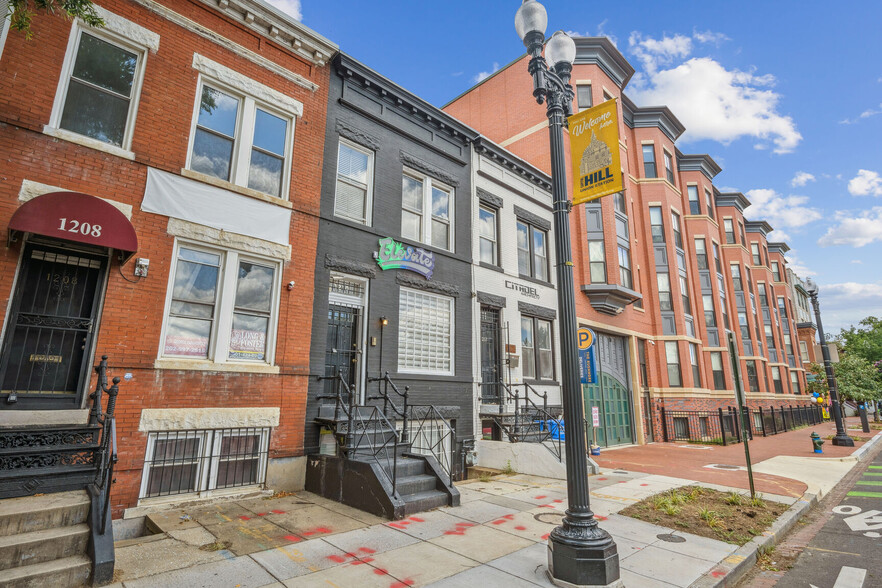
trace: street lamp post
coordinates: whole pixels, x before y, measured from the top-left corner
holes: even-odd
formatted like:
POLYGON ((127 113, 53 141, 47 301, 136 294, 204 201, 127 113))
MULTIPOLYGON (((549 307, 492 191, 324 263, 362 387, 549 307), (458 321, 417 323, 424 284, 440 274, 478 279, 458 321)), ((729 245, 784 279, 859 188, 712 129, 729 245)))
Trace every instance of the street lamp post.
POLYGON ((574 41, 561 31, 554 34, 547 44, 546 51, 551 68, 542 56, 547 20, 545 8, 535 0, 524 0, 515 17, 515 26, 530 55, 528 71, 533 78, 533 95, 539 104, 546 103, 549 126, 558 301, 560 314, 559 326, 562 372, 561 379, 564 417, 568 504, 562 523, 550 533, 548 545, 548 570, 552 581, 559 586, 602 586, 621 585, 617 547, 611 536, 599 526, 590 508, 585 434, 582 424, 584 417, 577 362, 576 320, 569 220, 570 201, 568 196, 563 139, 563 127, 572 111, 573 90, 569 84, 576 49, 574 41))
POLYGON ((812 279, 808 277, 806 289, 810 296, 815 315, 826 375, 836 427, 836 434, 831 441, 834 446, 854 447, 854 441, 845 431, 838 396, 829 350, 822 325, 818 299, 819 288, 812 279))

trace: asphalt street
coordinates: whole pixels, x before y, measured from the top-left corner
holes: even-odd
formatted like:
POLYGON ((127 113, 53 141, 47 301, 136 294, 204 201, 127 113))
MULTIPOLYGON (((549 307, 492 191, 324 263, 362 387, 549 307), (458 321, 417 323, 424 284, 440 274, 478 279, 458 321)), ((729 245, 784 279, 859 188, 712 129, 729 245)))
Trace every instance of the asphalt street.
POLYGON ((833 514, 807 546, 791 569, 776 585, 780 588, 867 588, 882 586, 882 452, 868 465, 861 465, 863 471, 851 485, 841 501, 831 509, 833 514))

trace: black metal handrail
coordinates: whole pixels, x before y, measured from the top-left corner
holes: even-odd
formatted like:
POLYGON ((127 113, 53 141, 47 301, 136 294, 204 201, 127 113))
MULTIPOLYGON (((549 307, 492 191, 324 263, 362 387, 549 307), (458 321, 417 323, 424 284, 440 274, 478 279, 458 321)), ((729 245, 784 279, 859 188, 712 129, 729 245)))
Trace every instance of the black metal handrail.
POLYGON ((391 378, 387 370, 381 377, 368 378, 368 382, 382 382, 382 387, 378 386, 378 394, 376 395, 367 397, 366 400, 383 400, 383 414, 387 416, 390 406, 393 413, 403 420, 403 430, 401 441, 404 442, 407 438, 409 411, 408 412, 409 394, 409 386, 404 386, 404 392, 400 391, 395 383, 391 378), (403 400, 403 406, 400 408, 390 396, 389 391, 390 388, 397 396, 403 400))
POLYGON ((91 500, 90 522, 91 532, 89 551, 93 561, 93 584, 101 585, 112 580, 115 557, 114 553, 111 514, 111 489, 114 482, 113 473, 117 459, 117 452, 115 418, 115 408, 119 387, 120 377, 113 377, 111 386, 107 386, 107 358, 105 354, 96 368, 97 380, 95 390, 89 395, 92 402, 89 420, 91 425, 99 425, 101 429, 99 446, 95 453, 94 463, 96 468, 94 480, 86 488, 91 500), (103 408, 102 393, 107 395, 106 409, 103 408))
POLYGON ((450 423, 434 405, 411 405, 410 410, 410 419, 404 423, 403 434, 409 436, 412 452, 433 456, 447 476, 446 484, 450 485, 452 480, 454 442, 456 438, 455 431, 450 423))
MULTIPOLYGON (((563 448, 559 429, 557 439, 553 434, 549 421, 561 422, 547 410, 547 393, 544 394, 544 407, 538 406, 529 396, 530 390, 539 397, 543 396, 528 384, 524 383, 524 395, 522 399, 519 391, 512 390, 512 386, 504 382, 498 382, 499 386, 503 390, 507 400, 514 400, 515 408, 513 415, 514 421, 513 425, 506 423, 502 417, 494 417, 494 420, 500 428, 504 429, 512 442, 527 441, 540 443, 550 451, 558 460, 562 462, 563 448), (521 400, 524 404, 523 409, 528 412, 532 410, 532 416, 522 413, 521 400), (529 420, 525 423, 520 422, 522 416, 529 420), (551 440, 551 447, 546 443, 551 440), (536 416, 541 417, 537 421, 536 416)), ((500 403, 500 413, 502 413, 503 403, 500 403)))

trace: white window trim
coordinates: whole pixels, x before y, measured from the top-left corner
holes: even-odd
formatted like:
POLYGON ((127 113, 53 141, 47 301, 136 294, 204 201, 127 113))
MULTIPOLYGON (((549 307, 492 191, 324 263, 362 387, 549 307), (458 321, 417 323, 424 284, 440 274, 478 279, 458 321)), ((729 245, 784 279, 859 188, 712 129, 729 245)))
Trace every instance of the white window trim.
POLYGON ((479 204, 478 208, 479 212, 477 220, 478 224, 478 230, 476 231, 478 239, 477 247, 477 258, 480 263, 487 263, 499 267, 501 266, 501 258, 499 248, 499 210, 493 207, 483 204, 479 204), (494 221, 494 235, 493 240, 481 234, 480 211, 488 212, 493 215, 494 221), (493 243, 493 262, 486 262, 481 259, 481 250, 480 246, 483 239, 493 243))
MULTIPOLYGON (((455 298, 415 289, 401 287, 399 291, 406 292, 411 292, 419 295, 438 298, 449 301, 450 305, 450 345, 449 349, 450 367, 448 371, 408 368, 401 366, 401 332, 399 326, 397 367, 399 373, 432 375, 451 376, 455 375, 456 322, 456 302, 455 298)), ((399 297, 399 317, 401 316, 400 311, 400 294, 399 297)))
MULTIPOLYGON (((201 430, 199 435, 192 435, 193 429, 163 434, 162 440, 167 440, 181 438, 200 438, 200 454, 193 458, 199 466, 194 491, 141 498, 140 502, 162 501, 189 496, 210 497, 213 491, 217 490, 217 475, 220 458, 220 449, 224 435, 215 434, 213 444, 209 449, 206 438, 210 430, 201 430)), ((250 433, 260 435, 258 454, 258 465, 257 480, 265 480, 268 457, 270 427, 264 427, 258 428, 234 427, 228 436, 234 436, 237 430, 242 429, 240 435, 245 433, 244 429, 250 429, 250 433)), ((150 473, 152 469, 152 457, 155 451, 155 445, 160 432, 150 432, 148 438, 139 496, 143 496, 146 491, 150 473)), ((234 487, 245 488, 259 484, 253 484, 234 487)), ((218 490, 229 490, 230 486, 218 490)))
MULTIPOLYGON (((209 176, 210 178, 285 201, 289 201, 291 173, 293 165, 293 147, 296 118, 303 108, 290 110, 287 97, 281 103, 269 102, 265 98, 278 99, 274 94, 281 94, 256 82, 251 86, 241 80, 248 80, 239 74, 214 77, 210 75, 200 73, 197 86, 188 144, 185 170, 199 174, 191 167, 195 138, 200 110, 203 87, 207 85, 239 100, 233 149, 230 165, 230 178, 226 180, 209 176), (287 125, 282 169, 283 173, 279 196, 268 194, 248 187, 248 180, 257 108, 285 120, 287 125)), ((223 67, 222 73, 233 72, 227 68, 223 67)), ((196 66, 197 53, 194 57, 194 69, 196 66)))
MULTIPOLYGON (((405 167, 402 174, 423 182, 422 227, 419 242, 430 247, 444 251, 455 252, 455 192, 454 188, 421 172, 405 167), (432 244, 431 239, 432 212, 431 205, 431 194, 433 186, 449 194, 448 219, 449 233, 448 231, 449 248, 440 247, 432 244)), ((404 210, 403 199, 403 194, 400 209, 404 210)))
POLYGON ((4 8, 0 8, 3 15, 2 20, 0 20, 0 59, 2 59, 3 50, 4 48, 6 39, 10 28, 11 14, 9 11, 9 6, 7 3, 4 8))
POLYGON ((334 216, 347 220, 368 226, 372 226, 372 214, 374 175, 374 153, 373 151, 344 138, 340 137, 338 145, 337 164, 335 182, 334 216), (340 148, 341 144, 345 146, 368 156, 368 165, 366 187, 365 218, 362 220, 353 218, 337 212, 337 187, 340 180, 339 166, 340 148))
MULTIPOLYGON (((137 40, 124 35, 135 30, 142 30, 153 36, 149 31, 131 23, 134 29, 117 26, 95 29, 75 19, 72 25, 49 122, 43 129, 43 133, 58 138, 128 159, 135 160, 135 155, 131 149, 143 80, 145 74, 148 50, 154 47, 158 48, 159 37, 155 34, 155 42, 150 45, 143 44, 151 38, 139 34, 137 40), (133 80, 124 136, 121 146, 112 145, 93 138, 60 128, 61 119, 80 38, 84 32, 92 36, 121 47, 138 55, 138 63, 133 80)), ((116 15, 102 11, 102 18, 116 15)), ((113 21, 129 22, 117 16, 113 21)))
POLYGON ((278 259, 264 257, 248 252, 227 248, 211 246, 197 241, 176 238, 172 253, 159 343, 155 368, 230 371, 256 371, 252 368, 274 368, 274 360, 277 341, 280 299, 282 265, 278 259), (209 343, 208 358, 190 358, 182 356, 164 355, 164 350, 179 251, 181 246, 220 255, 223 261, 219 269, 217 292, 215 302, 215 316, 209 343), (273 267, 273 297, 271 302, 264 362, 228 358, 229 345, 235 302, 238 267, 240 260, 273 267))

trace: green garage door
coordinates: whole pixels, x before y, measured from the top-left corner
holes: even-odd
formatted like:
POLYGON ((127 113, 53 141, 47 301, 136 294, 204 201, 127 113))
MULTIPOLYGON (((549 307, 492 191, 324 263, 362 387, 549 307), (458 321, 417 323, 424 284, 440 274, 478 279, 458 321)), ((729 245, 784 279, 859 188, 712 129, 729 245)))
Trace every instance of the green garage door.
POLYGON ((609 446, 633 443, 633 434, 630 380, 628 365, 627 343, 626 338, 598 333, 596 358, 598 365, 598 383, 593 385, 582 385, 585 408, 585 415, 589 425, 589 443, 595 439, 598 445, 609 446), (600 418, 600 425, 594 432, 591 428, 593 407, 598 407, 600 418))

